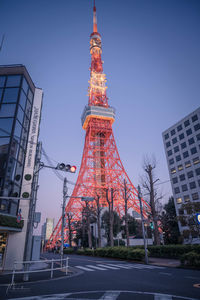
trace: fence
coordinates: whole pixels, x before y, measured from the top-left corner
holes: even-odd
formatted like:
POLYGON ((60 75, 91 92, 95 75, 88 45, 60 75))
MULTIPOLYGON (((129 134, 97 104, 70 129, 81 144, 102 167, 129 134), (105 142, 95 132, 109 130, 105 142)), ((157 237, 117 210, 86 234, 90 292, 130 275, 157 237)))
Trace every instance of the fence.
POLYGON ((50 278, 53 278, 53 273, 55 270, 59 270, 64 269, 65 271, 66 276, 68 272, 68 266, 69 268, 68 262, 69 258, 68 257, 64 259, 55 259, 47 260, 31 261, 15 262, 14 265, 10 287, 10 288, 14 286, 15 282, 14 281, 16 275, 19 274, 24 274, 24 281, 27 281, 29 277, 29 273, 48 272, 50 271, 50 278), (45 269, 40 269, 30 270, 30 265, 32 264, 36 264, 39 263, 49 263, 50 265, 50 269, 49 267, 45 269), (24 266, 24 270, 16 270, 16 268, 18 264, 23 264, 24 266), (56 263, 58 265, 59 263, 60 261, 60 266, 58 267, 56 266, 55 268, 56 263))

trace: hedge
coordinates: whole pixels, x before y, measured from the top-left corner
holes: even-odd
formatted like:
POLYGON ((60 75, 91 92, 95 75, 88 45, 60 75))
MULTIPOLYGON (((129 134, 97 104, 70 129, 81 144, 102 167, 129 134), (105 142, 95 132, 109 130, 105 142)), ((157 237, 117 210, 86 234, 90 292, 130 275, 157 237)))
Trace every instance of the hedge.
MULTIPOLYGON (((200 245, 161 245, 159 246, 148 246, 149 256, 153 257, 170 258, 180 258, 181 256, 182 255, 187 253, 193 251, 197 253, 200 253, 200 245)), ((142 249, 145 247, 141 246, 134 246, 131 248, 136 249, 142 249)))
POLYGON ((118 258, 125 259, 141 261, 143 261, 145 256, 145 252, 144 249, 137 249, 122 247, 106 247, 104 248, 100 248, 94 249, 96 250, 85 248, 87 249, 79 249, 77 250, 77 254, 82 255, 90 255, 104 257, 118 258))
POLYGON ((63 251, 64 254, 70 254, 74 253, 74 249, 72 248, 64 248, 63 251))
POLYGON ((182 266, 186 266, 200 268, 200 254, 199 254, 194 251, 190 251, 192 252, 189 252, 185 254, 183 254, 180 258, 181 264, 182 266))

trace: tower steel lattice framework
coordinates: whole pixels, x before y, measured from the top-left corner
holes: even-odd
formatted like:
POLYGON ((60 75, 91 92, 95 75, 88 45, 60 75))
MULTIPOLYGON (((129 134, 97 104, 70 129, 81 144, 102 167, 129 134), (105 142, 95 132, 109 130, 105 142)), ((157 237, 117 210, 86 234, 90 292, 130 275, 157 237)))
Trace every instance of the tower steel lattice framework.
MULTIPOLYGON (((89 98, 88 103, 83 112, 81 119, 83 128, 86 132, 85 141, 81 165, 75 187, 65 210, 65 214, 69 213, 73 216, 71 221, 80 221, 82 218, 82 212, 84 204, 80 197, 99 197, 101 207, 109 206, 106 200, 106 194, 111 198, 111 188, 114 192, 114 208, 120 216, 124 216, 124 183, 125 181, 128 194, 128 208, 140 213, 140 206, 138 198, 138 192, 130 180, 124 168, 119 155, 113 134, 112 125, 115 119, 115 110, 108 105, 108 100, 106 92, 106 76, 103 72, 103 64, 101 56, 102 52, 101 36, 97 29, 97 25, 96 8, 94 3, 93 12, 93 32, 90 36, 90 45, 91 63, 88 93, 89 98)), ((51 248, 55 246, 57 242, 61 240, 61 234, 62 216, 58 222, 46 246, 51 248)), ((145 218, 150 210, 149 206, 143 199, 143 212, 145 218)), ((67 223, 64 232, 64 240, 68 241, 68 230, 67 223)))

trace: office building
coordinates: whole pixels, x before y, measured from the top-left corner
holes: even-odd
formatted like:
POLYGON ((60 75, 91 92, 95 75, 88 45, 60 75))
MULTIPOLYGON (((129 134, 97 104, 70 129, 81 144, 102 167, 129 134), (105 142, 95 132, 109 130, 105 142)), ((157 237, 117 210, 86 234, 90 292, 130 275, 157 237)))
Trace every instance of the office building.
POLYGON ((25 66, 21 65, 10 65, 6 66, 0 66, 0 268, 8 269, 12 269, 14 260, 22 261, 24 257, 24 252, 26 240, 27 223, 29 211, 32 182, 36 151, 37 146, 43 93, 41 89, 36 88, 25 66))
POLYGON ((200 107, 181 120, 163 132, 163 139, 170 177, 174 199, 177 214, 179 222, 179 228, 185 243, 200 243, 200 231, 197 223, 195 219, 196 213, 200 212, 200 107))

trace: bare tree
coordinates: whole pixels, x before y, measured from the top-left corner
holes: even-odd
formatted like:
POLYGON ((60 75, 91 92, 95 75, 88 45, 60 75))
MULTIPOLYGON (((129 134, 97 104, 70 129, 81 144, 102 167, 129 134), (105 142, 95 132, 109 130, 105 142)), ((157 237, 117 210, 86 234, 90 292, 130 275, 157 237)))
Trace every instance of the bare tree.
POLYGON ((101 220, 100 222, 101 218, 101 212, 102 208, 100 206, 100 197, 98 194, 95 199, 96 205, 96 212, 97 222, 98 238, 98 246, 100 249, 101 245, 101 220))
POLYGON ((69 233, 69 246, 72 247, 72 234, 71 221, 73 217, 73 216, 69 211, 67 214, 68 227, 69 233))
POLYGON ((113 197, 114 191, 112 187, 111 190, 111 195, 109 200, 108 191, 109 191, 107 188, 106 193, 106 198, 109 208, 109 232, 110 242, 110 246, 112 247, 114 246, 113 235, 113 224, 114 220, 113 211, 113 197))
POLYGON ((125 214, 124 216, 125 224, 125 228, 127 243, 127 247, 129 247, 129 233, 128 218, 128 199, 129 197, 127 195, 127 189, 126 180, 124 180, 124 210, 125 214))
POLYGON ((151 216, 153 223, 154 227, 153 231, 154 239, 154 243, 157 245, 161 244, 160 243, 160 239, 158 225, 158 218, 159 200, 162 199, 162 195, 159 195, 158 189, 156 187, 156 182, 160 179, 156 178, 155 172, 156 166, 156 160, 153 156, 151 159, 149 157, 145 157, 143 163, 143 169, 145 173, 141 180, 142 182, 142 187, 144 188, 145 192, 145 193, 149 195, 149 202, 151 210, 151 216))

